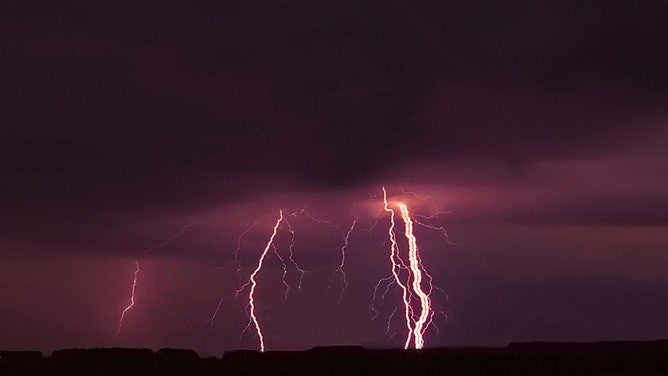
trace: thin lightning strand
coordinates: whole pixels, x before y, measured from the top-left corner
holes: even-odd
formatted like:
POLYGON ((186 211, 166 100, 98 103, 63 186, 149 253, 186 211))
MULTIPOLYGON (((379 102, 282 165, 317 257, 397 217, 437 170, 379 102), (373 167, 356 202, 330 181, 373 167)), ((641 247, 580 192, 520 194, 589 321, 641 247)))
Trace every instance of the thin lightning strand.
POLYGON ((213 328, 214 322, 221 308, 224 298, 221 298, 218 303, 216 308, 211 317, 207 320, 206 320, 204 324, 210 323, 210 328, 213 328))
POLYGON ((415 340, 415 348, 420 349, 424 347, 424 341, 423 336, 426 324, 430 317, 432 311, 431 306, 431 302, 428 294, 424 292, 421 285, 422 281, 422 266, 418 251, 417 240, 413 233, 413 222, 410 217, 407 206, 402 203, 398 203, 402 218, 405 224, 405 235, 408 240, 409 248, 409 257, 410 267, 413 276, 412 281, 412 286, 413 290, 418 297, 420 301, 421 310, 419 318, 415 321, 413 331, 413 336, 415 340))
POLYGON ((422 195, 415 192, 410 191, 406 191, 403 187, 401 187, 402 193, 408 195, 412 196, 419 200, 424 201, 428 201, 430 202, 432 207, 436 210, 436 213, 429 217, 434 217, 443 214, 449 214, 450 212, 445 211, 441 211, 438 206, 437 206, 433 197, 428 195, 422 195))
POLYGON ((237 242, 237 246, 234 253, 234 261, 237 267, 237 277, 238 275, 240 289, 236 290, 235 296, 238 296, 242 289, 243 289, 241 281, 242 281, 241 273, 243 269, 238 259, 239 254, 241 247, 241 242, 243 237, 249 232, 257 225, 258 221, 255 221, 252 225, 245 229, 239 236, 237 242))
POLYGON ((401 265, 403 263, 398 256, 398 246, 395 233, 395 214, 394 210, 390 209, 387 199, 387 193, 384 185, 382 188, 383 192, 384 210, 390 213, 390 226, 388 229, 388 234, 391 244, 390 260, 392 264, 392 274, 397 284, 402 290, 402 298, 404 306, 406 325, 408 331, 406 340, 404 346, 405 350, 409 347, 413 331, 411 326, 412 320, 412 310, 410 302, 409 292, 406 284, 402 283, 398 270, 402 267, 397 263, 396 259, 400 259, 401 265))
POLYGON ((386 287, 383 293, 380 298, 380 305, 382 305, 391 285, 395 283, 391 274, 390 276, 380 279, 377 283, 374 288, 373 293, 369 307, 370 312, 371 311, 372 315, 371 319, 374 320, 378 317, 379 313, 375 306, 375 302, 377 298, 379 288, 383 282, 386 282, 386 287))
POLYGON ((138 275, 140 270, 140 265, 139 260, 135 260, 136 268, 134 274, 130 300, 130 304, 123 310, 120 317, 119 322, 118 328, 114 336, 115 339, 119 334, 121 330, 123 325, 123 321, 127 312, 134 306, 135 302, 135 295, 138 275))
POLYGON ((350 235, 354 229, 359 217, 356 217, 353 221, 350 227, 345 234, 344 239, 344 243, 341 249, 341 260, 340 264, 337 269, 333 273, 330 282, 330 286, 331 286, 337 273, 341 274, 342 287, 340 292, 339 299, 337 304, 340 304, 342 300, 346 290, 349 285, 347 278, 347 275, 344 269, 345 265, 346 257, 346 250, 349 244, 350 235))
MULTIPOLYGON (((234 262, 236 265, 236 270, 239 281, 239 284, 241 288, 241 272, 243 269, 240 264, 238 260, 238 256, 241 248, 241 242, 243 237, 248 233, 257 225, 258 221, 256 221, 253 223, 240 234, 237 240, 237 246, 234 253, 234 262)), ((214 322, 222 306, 224 299, 225 298, 221 297, 211 317, 205 321, 204 325, 205 324, 209 323, 211 328, 213 328, 214 322)), ((242 291, 240 289, 236 291, 235 297, 242 291)))
POLYGON ((374 230, 378 223, 378 222, 377 218, 370 227, 365 229, 359 230, 362 232, 366 232, 370 233, 374 230))
POLYGON ((389 316, 386 326, 386 331, 385 333, 386 337, 389 333, 391 328, 391 323, 394 316, 398 308, 399 307, 395 306, 392 312, 389 316))
MULTIPOLYGON (((418 218, 418 217, 426 220, 430 220, 445 214, 451 214, 451 211, 443 211, 437 206, 433 197, 428 195, 422 195, 411 191, 407 191, 402 187, 401 189, 404 194, 412 196, 419 200, 424 201, 429 201, 431 205, 435 210, 434 214, 428 215, 414 214, 414 217, 418 218)), ((445 236, 446 242, 450 245, 457 245, 449 241, 449 236, 447 230, 442 226, 438 227, 413 219, 414 223, 427 228, 439 231, 445 236)))
MULTIPOLYGON (((332 285, 337 273, 341 273, 343 286, 337 303, 339 305, 349 284, 347 280, 347 276, 343 268, 345 267, 345 253, 350 241, 350 236, 354 229, 360 217, 356 217, 347 232, 344 232, 338 225, 334 224, 331 220, 319 219, 310 214, 306 209, 306 205, 303 208, 297 211, 283 215, 286 217, 296 217, 300 215, 304 215, 316 224, 323 224, 336 230, 341 235, 343 242, 341 249, 341 263, 333 273, 328 288, 329 289, 332 285)), ((295 232, 286 218, 285 217, 284 221, 288 228, 291 238, 289 249, 289 256, 288 258, 300 275, 298 283, 298 290, 301 290, 303 278, 307 271, 301 268, 294 259, 295 232)), ((371 231, 373 227, 372 228, 367 231, 371 231)))
POLYGON ((258 261, 257 267, 250 276, 250 281, 251 285, 249 294, 250 318, 256 329, 260 344, 260 351, 264 352, 265 348, 264 343, 264 338, 258 321, 255 312, 255 303, 254 294, 257 283, 255 279, 256 276, 262 268, 264 260, 270 248, 273 244, 273 242, 281 223, 283 220, 283 211, 279 210, 279 218, 276 222, 271 236, 258 261))
POLYGON ((282 283, 285 287, 285 289, 284 300, 287 301, 290 289, 290 287, 286 280, 286 277, 288 273, 287 266, 283 257, 279 254, 277 249, 275 245, 273 244, 272 243, 273 252, 279 260, 281 263, 283 272, 282 273, 281 279, 282 283))
POLYGON ((175 234, 171 236, 163 242, 148 249, 147 252, 150 252, 156 250, 165 246, 169 244, 173 241, 180 237, 186 230, 192 228, 194 225, 194 221, 189 222, 191 223, 185 225, 175 234))
MULTIPOLYGON (((137 283, 137 278, 140 268, 139 260, 135 260, 136 268, 134 275, 132 288, 131 301, 129 305, 122 311, 119 320, 119 325, 114 337, 115 338, 118 336, 122 328, 124 318, 129 310, 134 306, 135 302, 135 294, 137 283)), ((147 249, 146 252, 147 253, 157 250, 168 245, 173 241, 182 236, 185 231, 193 227, 194 227, 194 221, 191 222, 181 227, 179 231, 162 242, 147 249)))
MULTIPOLYGON (((445 240, 448 245, 458 246, 458 244, 454 243, 449 240, 449 235, 447 231, 444 227, 445 226, 439 226, 439 227, 422 222, 415 219, 413 219, 414 224, 430 229, 435 230, 443 234, 445 240)), ((435 217, 433 216, 428 216, 430 217, 415 215, 413 216, 418 217, 422 217, 428 219, 435 217)))
MULTIPOLYGON (((302 287, 303 278, 307 271, 301 268, 294 258, 295 232, 286 217, 294 217, 305 212, 305 208, 299 211, 288 214, 284 213, 282 222, 287 226, 288 232, 290 235, 290 243, 288 249, 288 260, 300 274, 297 287, 297 291, 301 291, 302 287)), ((237 267, 237 273, 239 280, 239 287, 235 292, 235 297, 238 297, 241 292, 251 283, 250 279, 242 284, 242 279, 241 272, 243 269, 237 258, 241 248, 241 239, 250 231, 255 227, 258 221, 255 221, 252 225, 245 230, 239 235, 236 249, 234 255, 234 260, 237 267)), ((272 244, 273 252, 281 263, 283 271, 282 276, 282 282, 285 287, 285 300, 287 301, 289 295, 290 287, 286 279, 288 273, 288 269, 284 257, 280 255, 276 246, 272 244)))
POLYGON ((295 233, 290 223, 286 220, 283 221, 287 224, 288 231, 290 234, 290 243, 288 248, 289 252, 288 257, 289 260, 298 272, 300 273, 298 281, 297 290, 300 291, 302 290, 302 284, 305 273, 306 275, 306 270, 302 269, 297 263, 294 258, 295 233))

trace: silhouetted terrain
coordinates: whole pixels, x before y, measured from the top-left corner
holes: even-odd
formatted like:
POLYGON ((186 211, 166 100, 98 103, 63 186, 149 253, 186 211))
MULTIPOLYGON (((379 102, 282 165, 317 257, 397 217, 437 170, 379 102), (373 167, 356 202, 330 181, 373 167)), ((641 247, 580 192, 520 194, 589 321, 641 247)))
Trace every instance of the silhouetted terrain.
POLYGON ((584 375, 668 375, 668 339, 651 342, 550 343, 515 343, 505 348, 453 348, 416 350, 372 350, 354 346, 342 347, 320 347, 305 351, 269 351, 265 353, 243 350, 224 353, 222 358, 202 359, 192 350, 162 349, 156 352, 148 349, 74 349, 60 350, 47 357, 36 351, 0 351, 0 375, 210 375, 258 375, 262 374, 281 375, 307 374, 328 375, 584 375))

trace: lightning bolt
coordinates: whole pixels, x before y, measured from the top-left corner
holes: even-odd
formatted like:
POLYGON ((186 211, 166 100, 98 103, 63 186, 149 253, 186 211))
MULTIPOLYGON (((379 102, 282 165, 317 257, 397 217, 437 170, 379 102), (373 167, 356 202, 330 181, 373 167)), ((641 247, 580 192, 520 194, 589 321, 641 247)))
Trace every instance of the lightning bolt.
MULTIPOLYGON (((299 211, 287 214, 283 212, 283 218, 282 222, 287 226, 288 233, 290 234, 290 243, 288 249, 288 260, 300 274, 298 281, 297 290, 301 291, 303 279, 307 271, 301 268, 294 258, 295 232, 291 224, 288 222, 287 217, 294 217, 305 212, 305 207, 299 211)), ((238 259, 241 248, 241 239, 256 226, 259 221, 255 221, 252 225, 245 230, 239 235, 236 248, 234 254, 234 260, 237 267, 237 274, 239 278, 239 289, 236 290, 235 294, 236 298, 250 283, 250 280, 242 284, 242 278, 241 273, 243 269, 238 259)), ((272 244, 273 253, 278 258, 281 263, 283 271, 282 276, 282 283, 285 287, 285 300, 287 301, 290 289, 290 287, 286 279, 288 272, 288 268, 284 257, 280 255, 276 246, 272 244)))
MULTIPOLYGON (((419 200, 424 201, 429 201, 435 212, 429 216, 418 214, 414 214, 413 217, 417 218, 421 218, 424 220, 431 220, 442 215, 447 214, 451 214, 451 211, 443 211, 439 209, 435 202, 433 197, 428 195, 422 195, 411 191, 407 191, 402 187, 401 189, 403 194, 409 195, 414 197, 419 200)), ((448 233, 446 229, 442 226, 436 226, 423 222, 413 219, 413 223, 429 229, 435 230, 442 233, 445 238, 447 244, 457 246, 458 244, 450 242, 448 233)))
POLYGON ((119 334, 122 328, 124 319, 127 312, 134 306, 135 302, 135 295, 138 277, 140 270, 140 265, 139 260, 135 260, 136 265, 131 292, 130 303, 122 312, 119 321, 118 328, 114 336, 115 339, 119 334))
MULTIPOLYGON (((284 210, 280 210, 279 217, 276 221, 272 234, 258 260, 258 264, 251 274, 248 280, 236 290, 235 296, 238 296, 246 287, 250 286, 248 308, 249 306, 249 322, 242 332, 241 337, 249 329, 254 326, 260 342, 260 350, 264 352, 264 337, 256 313, 256 302, 254 294, 257 287, 257 282, 256 278, 263 266, 266 257, 270 250, 271 250, 281 263, 283 272, 281 279, 282 283, 285 287, 284 299, 287 300, 290 289, 290 285, 286 281, 288 270, 285 257, 281 256, 274 242, 280 228, 284 223, 290 236, 290 242, 288 248, 288 260, 300 274, 297 288, 301 291, 303 278, 307 271, 301 268, 294 258, 295 232, 292 226, 288 220, 289 217, 305 216, 315 223, 326 225, 335 229, 342 235, 343 241, 343 245, 341 251, 342 258, 339 266, 333 275, 332 280, 337 273, 341 273, 344 286, 341 293, 339 303, 348 284, 344 269, 345 263, 345 253, 350 241, 350 236, 354 230, 359 218, 355 218, 347 232, 342 231, 340 227, 332 223, 332 221, 318 219, 309 214, 305 207, 295 212, 289 213, 284 210)), ((239 276, 242 269, 238 259, 238 255, 241 248, 241 239, 258 223, 256 222, 249 227, 239 236, 234 256, 239 276)))
MULTIPOLYGON (((305 273, 306 275, 306 270, 302 269, 297 263, 294 259, 295 232, 292 227, 290 223, 286 220, 284 221, 288 228, 288 232, 290 233, 290 243, 288 248, 289 252, 288 259, 299 273, 300 273, 297 288, 300 292, 302 288, 302 283, 305 273)), ((287 297, 287 290, 286 292, 286 299, 287 297)))
POLYGON ((369 308, 372 313, 371 319, 374 320, 378 317, 379 313, 375 306, 374 302, 376 301, 378 293, 379 288, 384 282, 386 283, 384 292, 380 295, 380 305, 382 305, 386 296, 389 291, 389 289, 395 282, 392 275, 380 279, 374 287, 373 294, 369 308))
MULTIPOLYGON (((396 231, 396 220, 397 214, 395 210, 391 208, 387 198, 387 190, 382 186, 384 209, 390 216, 390 225, 388 229, 388 236, 390 243, 390 261, 392 265, 391 271, 394 281, 401 290, 407 332, 404 347, 406 349, 413 343, 414 348, 421 350, 424 346, 424 334, 432 322, 434 311, 432 307, 430 295, 434 288, 432 284, 432 278, 425 269, 420 258, 419 249, 414 231, 414 225, 419 225, 443 232, 447 238, 447 233, 444 228, 421 223, 412 218, 407 205, 403 202, 393 202, 393 206, 397 206, 404 230, 404 236, 408 244, 408 264, 401 258, 396 231), (419 304, 419 308, 412 307, 415 301, 419 304), (423 284, 428 286, 428 290, 423 289, 423 284), (402 270, 406 276, 402 281, 402 270)), ((402 189, 403 193, 412 195, 421 200, 434 200, 428 196, 419 196, 415 193, 406 191, 402 189)), ((379 281, 374 290, 373 302, 374 301, 381 283, 390 279, 384 278, 379 281)), ((394 314, 394 310, 388 321, 388 328, 394 314)), ((388 283, 382 297, 386 294, 390 284, 388 283)), ((373 309, 373 310, 377 317, 377 310, 373 309)))
MULTIPOLYGON (((122 328, 123 322, 125 317, 127 313, 135 304, 135 294, 140 268, 139 260, 135 260, 136 267, 133 280, 131 298, 130 303, 121 313, 119 320, 119 325, 114 337, 115 338, 118 336, 122 328)), ((169 237, 164 241, 147 249, 145 253, 149 253, 158 249, 166 246, 178 238, 188 229, 194 227, 194 221, 191 222, 181 227, 179 231, 173 235, 169 237)))
POLYGON ((391 314, 390 314, 386 325, 386 329, 385 333, 386 337, 390 332, 391 328, 391 323, 394 316, 398 308, 399 307, 395 307, 391 314))
POLYGON ((339 297, 338 304, 340 304, 343 298, 344 294, 346 290, 349 285, 346 272, 344 270, 346 258, 346 250, 349 244, 349 239, 351 234, 354 229, 359 217, 356 217, 347 231, 344 236, 344 243, 341 249, 341 259, 340 264, 337 269, 333 273, 330 282, 330 288, 337 274, 340 273, 341 275, 342 288, 339 297))
POLYGON ((147 250, 147 253, 158 249, 166 246, 172 242, 173 241, 177 239, 187 230, 193 227, 194 225, 194 221, 191 221, 191 222, 181 227, 179 231, 165 240, 165 241, 161 243, 151 247, 147 250))
MULTIPOLYGON (((255 221, 252 225, 245 229, 239 236, 237 240, 237 246, 234 253, 234 261, 237 267, 236 271, 238 276, 240 287, 242 279, 241 273, 243 269, 238 259, 239 254, 241 247, 242 238, 248 233, 257 225, 258 221, 255 221)), ((237 290, 236 295, 238 296, 241 290, 237 290)))
POLYGON ((407 285, 400 279, 400 269, 407 269, 405 264, 399 255, 399 249, 395 232, 395 214, 394 210, 390 209, 387 199, 387 193, 385 187, 382 187, 383 193, 384 210, 390 213, 390 225, 388 229, 388 234, 391 244, 390 261, 392 265, 391 271, 396 284, 402 289, 402 298, 404 306, 404 313, 407 331, 408 332, 404 347, 406 350, 409 346, 413 334, 412 321, 412 308, 410 303, 411 297, 407 285))
MULTIPOLYGON (((424 347, 424 343, 423 334, 426 329, 425 325, 429 319, 432 311, 430 298, 428 294, 424 292, 421 285, 422 281, 422 272, 424 269, 418 251, 417 240, 413 233, 413 222, 410 217, 407 206, 403 203, 398 203, 397 205, 401 211, 401 215, 405 225, 405 235, 408 240, 409 248, 409 256, 410 268, 412 272, 412 287, 413 291, 418 297, 420 301, 421 312, 413 327, 413 336, 415 339, 415 348, 420 349, 424 347)), ((429 280, 431 280, 431 276, 428 276, 429 280)))
POLYGON ((214 322, 221 308, 224 298, 221 298, 218 303, 211 317, 203 323, 205 324, 209 323, 210 324, 210 328, 213 328, 214 322))
POLYGON ((290 287, 286 280, 286 275, 287 277, 288 271, 287 266, 283 257, 279 254, 277 249, 275 245, 273 243, 272 245, 273 253, 274 253, 281 263, 283 272, 282 271, 281 280, 282 283, 285 287, 284 300, 287 301, 289 292, 290 291, 290 287))
POLYGON ((255 312, 255 299, 254 295, 257 284, 256 277, 262 268, 264 260, 269 250, 273 245, 274 240, 277 234, 279 228, 284 218, 283 210, 279 210, 279 217, 275 224, 272 234, 259 258, 257 266, 250 276, 249 283, 250 281, 250 289, 248 297, 249 311, 251 321, 249 324, 254 324, 260 343, 260 351, 265 352, 264 339, 263 334, 255 312))

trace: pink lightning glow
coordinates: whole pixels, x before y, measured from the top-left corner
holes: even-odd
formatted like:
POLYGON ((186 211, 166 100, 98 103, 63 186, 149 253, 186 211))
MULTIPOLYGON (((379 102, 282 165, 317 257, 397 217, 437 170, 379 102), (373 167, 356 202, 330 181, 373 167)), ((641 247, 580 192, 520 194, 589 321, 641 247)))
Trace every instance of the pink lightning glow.
POLYGON ((134 274, 130 300, 130 304, 123 310, 120 317, 119 322, 118 328, 114 336, 116 338, 119 334, 122 328, 124 319, 127 312, 134 306, 135 302, 135 293, 137 284, 137 280, 138 274, 140 270, 140 265, 139 260, 136 260, 136 268, 134 274))
POLYGON ((281 223, 284 218, 282 209, 279 212, 279 217, 275 225, 271 236, 258 261, 257 267, 250 276, 250 281, 251 285, 249 295, 248 295, 250 311, 249 309, 250 318, 256 329, 257 334, 259 338, 261 352, 265 352, 264 338, 258 321, 255 312, 255 301, 254 292, 258 282, 254 279, 262 268, 264 260, 269 250, 273 245, 274 239, 276 236, 281 223))

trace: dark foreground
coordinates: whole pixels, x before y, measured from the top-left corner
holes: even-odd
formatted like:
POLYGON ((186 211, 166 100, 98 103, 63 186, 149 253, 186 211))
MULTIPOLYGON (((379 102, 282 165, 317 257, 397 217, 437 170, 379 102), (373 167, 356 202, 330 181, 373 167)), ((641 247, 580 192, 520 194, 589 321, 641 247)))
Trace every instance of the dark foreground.
POLYGON ((40 352, 28 352, 0 351, 0 375, 220 375, 293 375, 298 374, 323 375, 551 375, 668 375, 668 340, 649 342, 555 343, 517 343, 505 348, 464 348, 430 349, 415 351, 391 350, 369 350, 358 347, 327 347, 298 352, 271 351, 264 353, 252 351, 235 351, 226 353, 220 358, 203 359, 191 350, 162 349, 156 352, 148 349, 73 349, 57 351, 45 359, 40 352))

